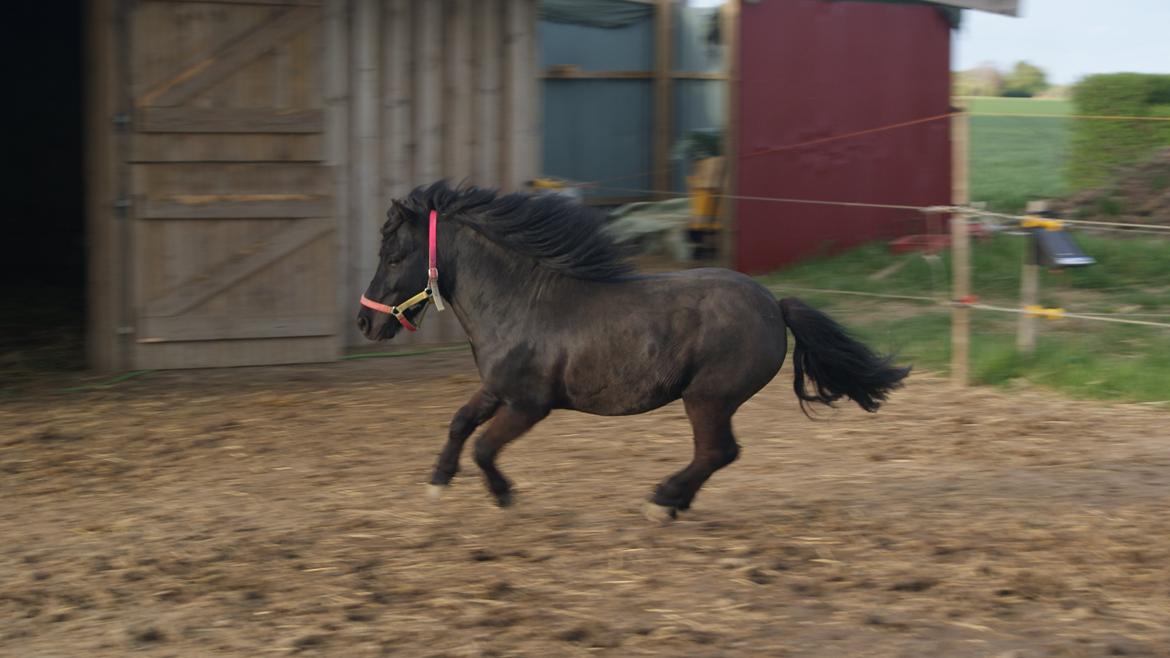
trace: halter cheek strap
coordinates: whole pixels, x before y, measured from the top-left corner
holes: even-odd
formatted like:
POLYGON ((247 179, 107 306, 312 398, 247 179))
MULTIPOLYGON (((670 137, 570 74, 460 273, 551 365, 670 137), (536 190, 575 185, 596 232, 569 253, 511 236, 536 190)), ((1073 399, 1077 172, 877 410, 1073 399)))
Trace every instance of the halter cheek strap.
POLYGON ((438 286, 437 253, 437 211, 431 210, 429 217, 428 262, 428 282, 426 288, 403 302, 395 306, 390 306, 369 299, 363 294, 360 300, 361 305, 376 311, 392 315, 408 331, 417 331, 417 327, 406 318, 405 311, 417 305, 433 300, 438 311, 444 311, 445 307, 438 286))

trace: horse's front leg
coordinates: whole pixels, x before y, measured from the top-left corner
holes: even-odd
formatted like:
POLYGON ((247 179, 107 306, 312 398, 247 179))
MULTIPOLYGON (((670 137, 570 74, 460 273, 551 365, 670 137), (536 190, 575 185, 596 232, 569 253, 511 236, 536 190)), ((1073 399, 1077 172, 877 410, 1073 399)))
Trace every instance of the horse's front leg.
POLYGON ((512 502, 511 484, 496 467, 495 460, 500 450, 510 442, 518 438, 534 425, 548 415, 548 410, 537 408, 522 408, 512 405, 505 405, 500 409, 486 429, 476 441, 474 452, 475 461, 483 472, 486 485, 495 498, 500 507, 508 507, 512 502))
POLYGON ((499 400, 481 388, 470 399, 467 403, 456 412, 450 424, 448 438, 438 458, 429 486, 429 496, 437 499, 446 485, 448 485, 459 469, 460 456, 465 442, 476 429, 494 415, 500 404, 499 400))

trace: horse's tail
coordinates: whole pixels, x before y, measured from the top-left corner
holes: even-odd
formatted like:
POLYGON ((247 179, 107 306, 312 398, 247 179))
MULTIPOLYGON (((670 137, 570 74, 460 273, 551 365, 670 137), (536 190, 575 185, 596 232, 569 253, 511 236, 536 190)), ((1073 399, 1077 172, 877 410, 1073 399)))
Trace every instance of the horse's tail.
POLYGON ((878 355, 865 345, 851 337, 844 328, 827 315, 793 297, 778 300, 784 320, 795 337, 793 360, 795 373, 794 390, 803 411, 807 414, 806 402, 819 402, 830 406, 841 397, 848 397, 868 412, 875 412, 886 399, 889 392, 901 386, 911 369, 893 366, 891 357, 878 355), (813 393, 806 390, 806 378, 814 385, 813 393))

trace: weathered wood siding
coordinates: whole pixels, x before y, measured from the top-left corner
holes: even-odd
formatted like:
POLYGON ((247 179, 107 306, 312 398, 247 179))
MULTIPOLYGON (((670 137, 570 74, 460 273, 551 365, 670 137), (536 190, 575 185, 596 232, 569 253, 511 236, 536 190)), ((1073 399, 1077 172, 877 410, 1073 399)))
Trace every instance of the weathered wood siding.
MULTIPOLYGON (((105 369, 228 366, 335 359, 348 344, 365 344, 352 326, 358 299, 375 270, 380 226, 392 198, 439 177, 514 190, 537 173, 536 0, 95 0, 87 41, 97 74, 90 79, 91 126, 89 172, 91 253, 91 363, 105 369)), ((463 336, 451 313, 430 313, 421 332, 396 339, 394 346, 461 341, 463 336)))
MULTIPOLYGON (((391 200, 420 185, 442 178, 512 191, 538 173, 538 97, 536 62, 536 0, 352 0, 350 5, 351 119, 348 189, 349 194, 347 276, 351 314, 357 314, 357 301, 376 269, 379 232, 391 200)), ((417 334, 400 333, 388 347, 462 341, 464 336, 452 313, 436 313, 432 308, 417 334)), ((351 345, 367 344, 350 322, 347 337, 351 345)))
POLYGON ((128 170, 132 209, 133 298, 135 311, 133 364, 141 368, 201 367, 330 360, 342 353, 342 322, 337 308, 332 173, 325 161, 325 115, 321 57, 324 50, 324 14, 320 3, 197 2, 152 0, 130 4, 128 20, 130 96, 133 102, 128 170))

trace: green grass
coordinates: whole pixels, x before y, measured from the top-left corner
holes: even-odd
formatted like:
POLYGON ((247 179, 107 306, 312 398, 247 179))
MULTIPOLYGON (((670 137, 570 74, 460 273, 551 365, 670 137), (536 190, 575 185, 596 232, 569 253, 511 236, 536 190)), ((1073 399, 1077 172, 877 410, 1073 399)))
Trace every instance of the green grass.
MULTIPOLYGON (((973 316, 971 367, 974 382, 993 385, 1028 383, 1084 398, 1138 401, 1170 401, 1170 329, 1074 320, 1039 321, 1038 349, 1026 358, 1015 351, 1016 315, 976 310, 973 316)), ((920 369, 946 371, 949 360, 950 313, 944 306, 910 301, 874 299, 792 290, 798 288, 854 290, 932 297, 944 301, 949 293, 950 267, 946 254, 929 260, 920 255, 893 255, 882 245, 869 245, 838 256, 807 262, 761 279, 781 296, 799 296, 841 320, 875 348, 896 353, 920 369), (901 268, 876 281, 871 275, 899 264, 901 268)), ((1088 268, 1041 274, 1042 303, 1075 312, 1096 313, 1142 313, 1139 318, 1170 323, 1170 241, 1077 235, 1078 242, 1100 262, 1088 268)), ((1018 236, 1003 235, 975 244, 973 252, 973 289, 985 303, 1010 307, 1018 306, 1019 275, 1024 239, 1018 236)))
MULTIPOLYGON (((1060 197, 1070 192, 1065 176, 1072 120, 1053 117, 1022 117, 972 116, 970 126, 970 183, 972 200, 986 202, 991 210, 1005 212, 1020 212, 1030 200, 1060 197)), ((1071 101, 1064 100, 996 98, 964 98, 963 102, 975 116, 981 113, 1002 113, 1043 115, 1072 113, 1071 101)))
POLYGON ((1003 98, 997 97, 959 97, 958 99, 973 113, 1059 114, 1066 115, 1073 113, 1073 105, 1071 101, 1066 99, 1003 98))

